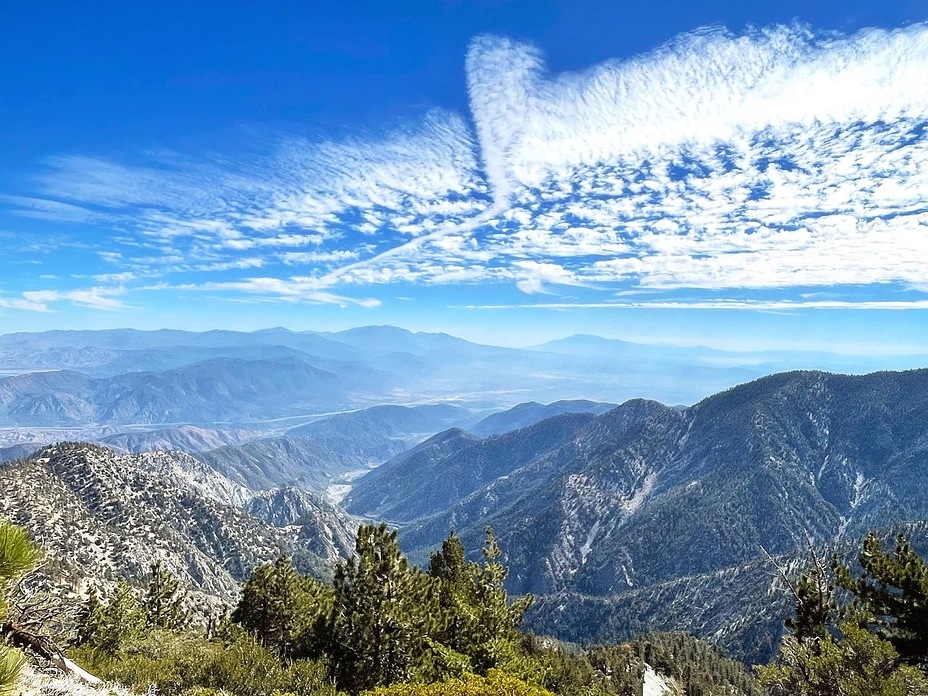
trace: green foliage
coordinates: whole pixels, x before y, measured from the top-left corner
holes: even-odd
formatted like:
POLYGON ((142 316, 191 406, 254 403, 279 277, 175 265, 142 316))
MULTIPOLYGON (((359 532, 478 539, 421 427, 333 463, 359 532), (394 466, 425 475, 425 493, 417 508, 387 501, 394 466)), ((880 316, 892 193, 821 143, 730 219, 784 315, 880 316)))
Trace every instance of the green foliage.
POLYGON ((803 573, 793 586, 795 605, 795 615, 787 619, 786 626, 799 642, 819 640, 828 637, 828 628, 833 622, 838 610, 833 583, 824 565, 813 548, 811 554, 811 568, 803 573))
POLYGON ((177 581, 155 563, 147 591, 141 599, 124 580, 105 601, 92 592, 81 611, 73 657, 92 672, 142 690, 153 686, 165 696, 214 696, 246 694, 284 696, 341 691, 356 694, 374 689, 377 694, 512 694, 576 696, 641 696, 644 655, 664 674, 679 675, 691 696, 736 692, 750 696, 758 693, 750 678, 697 641, 679 636, 649 636, 647 641, 584 650, 552 640, 522 635, 518 628, 532 598, 510 601, 504 586, 508 572, 491 529, 487 529, 482 561, 469 562, 459 538, 452 534, 432 558, 428 574, 410 566, 399 549, 396 533, 379 524, 360 527, 353 559, 338 564, 332 587, 298 574, 287 557, 256 567, 231 618, 210 626, 209 636, 188 627, 177 581))
POLYGON ((899 534, 892 553, 885 552, 876 536, 872 533, 866 537, 859 559, 864 574, 858 578, 852 576, 849 568, 836 559, 833 565, 838 586, 854 595, 852 609, 854 620, 869 627, 878 635, 891 643, 903 661, 909 664, 928 666, 928 564, 912 548, 905 537, 899 534))
POLYGON ((144 635, 147 624, 147 615, 135 591, 125 579, 119 579, 115 589, 107 602, 102 602, 96 592, 92 591, 83 605, 78 616, 75 644, 88 646, 105 655, 118 656, 144 635))
POLYGON ((387 687, 380 687, 368 692, 372 696, 553 696, 550 692, 540 687, 529 684, 500 670, 490 670, 486 676, 470 674, 440 682, 428 684, 397 684, 387 687))
POLYGON ((257 568, 244 586, 241 599, 232 616, 232 620, 254 633, 260 644, 281 654, 287 654, 291 652, 294 639, 298 608, 299 578, 288 558, 282 556, 273 564, 263 564, 257 568))
POLYGON ((778 663, 758 668, 759 679, 771 696, 910 696, 928 696, 928 679, 916 668, 899 665, 899 656, 891 644, 866 630, 851 624, 843 624, 840 628, 843 636, 839 641, 829 636, 813 641, 800 642, 793 636, 787 636, 784 640, 778 663))
MULTIPOLYGON (((618 645, 596 646, 586 652, 585 657, 598 675, 605 679, 606 689, 609 693, 620 694, 624 696, 642 696, 644 671, 644 665, 637 656, 637 650, 631 644, 626 643, 618 645)), ((589 693, 588 691, 578 692, 575 687, 562 693, 568 694, 589 693)))
POLYGON ((757 682, 742 664, 730 659, 714 646, 686 634, 677 632, 654 632, 631 641, 630 646, 643 660, 661 674, 674 678, 682 687, 688 696, 710 696, 714 694, 735 692, 747 696, 760 696, 761 690, 757 682))
POLYGON ((41 556, 41 551, 32 541, 23 529, 7 522, 0 522, 0 584, 4 584, 21 576, 33 568, 41 556))
POLYGON ((146 616, 146 626, 151 627, 163 628, 171 630, 180 630, 186 627, 191 619, 190 613, 184 606, 187 599, 186 593, 181 591, 178 579, 166 569, 160 561, 156 561, 150 566, 151 578, 141 604, 146 616))
POLYGON ((440 550, 431 555, 428 571, 429 575, 442 583, 441 604, 450 608, 453 604, 454 591, 463 589, 467 582, 468 566, 465 549, 459 537, 452 530, 449 535, 443 542, 440 550))
POLYGON ((510 666, 507 670, 527 682, 538 685, 562 696, 602 696, 613 694, 624 696, 641 696, 643 667, 631 647, 627 645, 594 648, 588 651, 582 651, 550 639, 524 635, 521 647, 522 656, 517 665, 510 666))
POLYGON ((76 616, 75 639, 71 642, 76 645, 82 645, 90 643, 102 630, 104 604, 101 601, 96 588, 91 588, 86 599, 81 605, 76 616))
POLYGON ((280 557, 272 564, 265 564, 257 567, 244 586, 242 596, 230 619, 254 634, 260 644, 286 657, 315 657, 324 652, 327 640, 324 623, 331 613, 332 601, 332 589, 311 578, 299 576, 288 557, 280 557))
POLYGON ((14 689, 16 681, 26 661, 25 656, 17 650, 6 648, 0 649, 0 695, 4 696, 14 693, 14 689))
POLYGON ((164 629, 170 631, 181 631, 190 624, 190 612, 183 606, 187 596, 180 588, 178 580, 158 562, 151 564, 151 578, 145 592, 141 597, 125 579, 119 579, 110 596, 104 601, 95 589, 91 589, 86 600, 82 604, 76 617, 74 645, 85 646, 101 655, 118 657, 132 649, 134 645, 142 641, 151 629, 164 629))
MULTIPOLYGON (((0 522, 0 620, 5 620, 7 611, 6 596, 10 584, 35 566, 41 555, 40 549, 34 544, 24 530, 6 522, 0 522)), ((12 691, 25 660, 20 652, 0 646, 0 694, 12 691)))
POLYGON ((471 655, 478 672, 482 673, 489 669, 504 665, 515 656, 515 649, 519 641, 518 627, 533 600, 531 595, 525 596, 510 604, 504 585, 509 569, 499 561, 501 553, 491 528, 487 526, 485 546, 483 550, 484 562, 473 570, 471 607, 473 611, 469 629, 469 650, 464 651, 471 655))
POLYGON ((161 696, 209 696, 223 694, 238 696, 270 696, 283 694, 333 696, 335 691, 327 676, 326 669, 321 663, 307 660, 283 661, 274 653, 260 646, 253 637, 242 631, 233 632, 226 641, 209 640, 201 634, 190 630, 182 633, 153 629, 118 655, 108 654, 87 644, 72 650, 71 657, 90 671, 107 680, 114 681, 142 690, 154 685, 161 696))
POLYGON ((334 600, 329 629, 331 637, 330 652, 334 675, 339 687, 353 693, 378 686, 407 681, 430 670, 432 653, 428 639, 434 632, 438 611, 437 597, 429 577, 410 566, 399 549, 395 533, 382 525, 362 525, 358 532, 355 549, 356 557, 337 566, 333 582, 334 600))
POLYGON ((884 552, 876 535, 870 534, 865 539, 860 559, 863 575, 855 578, 850 569, 835 557, 832 566, 835 578, 833 584, 819 562, 795 585, 796 617, 786 622, 794 634, 784 637, 776 664, 757 668, 760 680, 772 695, 824 696, 834 694, 853 696, 901 696, 928 695, 928 678, 913 665, 925 665, 928 660, 928 607, 924 604, 928 594, 928 567, 900 534, 892 554, 884 552), (834 599, 834 585, 852 595, 852 605, 838 608, 834 599), (846 619, 836 627, 832 622, 838 614, 846 619))
POLYGON ((286 658, 326 658, 337 686, 352 693, 404 681, 433 681, 474 671, 485 674, 489 669, 515 663, 519 658, 520 633, 516 629, 531 601, 528 597, 510 604, 504 586, 507 570, 499 561, 500 551, 489 528, 482 564, 467 562, 461 541, 452 534, 432 560, 429 575, 410 566, 398 547, 396 531, 389 531, 385 525, 364 525, 358 530, 354 557, 337 565, 331 588, 298 574, 286 557, 256 568, 243 588, 242 597, 231 618, 255 637, 259 644, 286 658))
POLYGON ((509 570, 498 560, 501 554, 491 528, 487 527, 483 552, 484 560, 482 564, 467 562, 461 541, 452 533, 430 560, 429 574, 438 584, 439 602, 442 612, 442 625, 437 634, 438 640, 456 652, 468 657, 475 671, 483 675, 490 669, 505 666, 517 658, 520 637, 518 626, 532 602, 531 595, 510 603, 504 584, 509 570))

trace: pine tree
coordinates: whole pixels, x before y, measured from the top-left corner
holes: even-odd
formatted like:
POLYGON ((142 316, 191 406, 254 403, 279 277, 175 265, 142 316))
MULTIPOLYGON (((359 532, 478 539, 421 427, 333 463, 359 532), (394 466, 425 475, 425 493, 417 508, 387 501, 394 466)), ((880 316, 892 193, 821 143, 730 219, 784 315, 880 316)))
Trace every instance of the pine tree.
POLYGON ((444 589, 442 595, 450 595, 456 590, 461 590, 467 581, 467 577, 469 570, 464 547, 459 537, 452 530, 449 535, 443 542, 440 550, 431 555, 428 573, 432 577, 441 582, 444 589))
POLYGON ((837 694, 852 696, 928 696, 928 679, 915 665, 925 664, 924 635, 928 628, 924 599, 928 585, 925 564, 900 535, 893 554, 884 553, 876 536, 870 533, 864 542, 860 560, 864 573, 860 578, 853 577, 848 567, 835 557, 832 564, 836 586, 854 595, 853 605, 836 611, 832 585, 819 562, 794 588, 797 604, 797 616, 788 623, 795 633, 783 638, 777 662, 758 669, 760 680, 772 696, 830 696, 837 694), (836 626, 831 623, 838 614, 846 619, 836 626))
POLYGON ((187 599, 186 593, 180 590, 179 582, 177 578, 167 570, 159 560, 154 562, 150 567, 151 577, 145 594, 142 600, 142 606, 146 614, 146 625, 175 631, 184 629, 189 625, 191 617, 189 612, 184 606, 187 599))
POLYGON ((462 654, 466 647, 467 626, 473 614, 470 608, 472 601, 472 581, 474 564, 467 561, 463 544, 453 531, 441 545, 443 546, 430 557, 428 575, 437 583, 438 603, 440 612, 439 625, 436 631, 436 640, 453 653, 452 658, 460 665, 458 670, 446 669, 444 676, 458 676, 462 673, 472 671, 473 666, 468 656, 462 654))
POLYGON ((91 588, 86 599, 79 608, 76 618, 76 634, 73 644, 78 646, 90 643, 102 629, 104 605, 101 601, 96 588, 91 588))
POLYGON ((832 624, 838 609, 833 583, 824 564, 815 550, 810 548, 810 567, 791 587, 795 601, 795 615, 786 620, 786 626, 799 642, 812 642, 826 638, 828 634, 828 627, 832 624))
POLYGON ((120 655, 127 647, 141 638, 146 627, 146 614, 135 591, 124 578, 119 578, 112 594, 106 603, 100 604, 94 593, 85 603, 84 612, 88 617, 87 621, 81 624, 85 642, 105 654, 113 656, 120 655))
POLYGON ((244 586, 241 598, 230 619, 252 633, 261 645, 276 652, 282 657, 295 658, 317 658, 327 651, 330 641, 328 626, 332 605, 332 588, 310 577, 299 576, 288 557, 282 556, 273 563, 258 566, 244 586))
POLYGON ((792 636, 787 636, 781 648, 778 663, 758 668, 760 682, 772 696, 928 696, 928 680, 918 669, 905 665, 900 666, 898 654, 890 643, 853 624, 843 624, 839 627, 842 635, 840 641, 828 636, 813 644, 802 644, 792 636))
MULTIPOLYGON (((11 584, 34 567, 40 556, 40 550, 22 529, 6 522, 0 522, 0 623, 5 622, 7 612, 6 597, 11 584)), ((25 660, 18 651, 0 645, 0 694, 12 691, 25 660)))
POLYGON ((428 576, 409 566, 399 549, 396 533, 382 525, 361 525, 358 531, 355 548, 355 557, 338 565, 334 577, 334 602, 330 625, 332 640, 330 650, 334 674, 339 687, 353 693, 379 686, 410 680, 419 672, 426 669, 430 656, 429 638, 434 632, 438 609, 432 584, 428 576))
POLYGON ((443 625, 438 634, 441 642, 453 650, 467 657, 473 669, 482 674, 515 658, 521 636, 517 628, 532 601, 532 597, 524 597, 510 604, 504 585, 509 569, 500 562, 501 551, 495 539, 492 528, 487 527, 482 564, 466 561, 463 545, 453 533, 445 540, 440 551, 431 557, 429 575, 439 581, 439 600, 443 615, 443 625))
POLYGON ((848 567, 836 559, 833 564, 838 586, 854 595, 853 609, 856 613, 855 620, 870 627, 875 633, 891 643, 903 661, 913 665, 928 666, 928 564, 914 551, 903 534, 898 536, 892 553, 885 552, 876 536, 871 533, 866 537, 859 560, 864 573, 860 578, 853 577, 848 567))
POLYGON ((529 595, 520 598, 510 604, 504 585, 509 570, 500 560, 501 552, 491 527, 485 529, 485 543, 483 549, 484 563, 475 566, 473 574, 473 605, 475 615, 470 627, 472 645, 465 652, 470 655, 478 672, 484 674, 490 669, 503 665, 514 657, 520 637, 518 627, 533 601, 533 597, 529 595))
POLYGON ((301 580, 288 557, 282 556, 272 564, 264 564, 255 569, 243 589, 242 596, 231 617, 232 621, 238 623, 255 635, 260 644, 282 655, 291 655, 298 628, 302 589, 301 580))
POLYGON ((25 574, 35 566, 41 555, 39 548, 33 543, 26 532, 21 528, 6 522, 0 522, 0 588, 4 593, 9 584, 25 574))

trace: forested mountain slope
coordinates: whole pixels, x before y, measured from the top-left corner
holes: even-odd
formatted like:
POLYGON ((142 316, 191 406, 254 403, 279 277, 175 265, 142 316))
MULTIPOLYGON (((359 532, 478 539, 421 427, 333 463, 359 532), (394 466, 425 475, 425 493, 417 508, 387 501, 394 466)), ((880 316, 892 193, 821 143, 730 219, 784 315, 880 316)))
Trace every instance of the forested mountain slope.
MULTIPOLYGON (((497 532, 511 568, 510 591, 542 594, 541 607, 561 607, 560 596, 604 597, 615 610, 606 614, 632 621, 635 616, 688 616, 694 625, 709 626, 731 611, 714 592, 763 596, 770 586, 762 545, 772 554, 803 553, 809 541, 823 545, 858 538, 871 529, 928 518, 928 370, 852 376, 802 371, 775 375, 722 392, 688 408, 672 408, 652 402, 632 401, 593 419, 551 447, 538 446, 533 458, 489 480, 428 518, 410 519, 401 536, 409 552, 420 561, 453 528, 472 549, 489 523, 497 532)), ((448 457, 434 459, 392 481, 390 467, 379 471, 380 511, 412 509, 406 480, 441 481, 451 490, 463 471, 481 468, 478 458, 468 459, 473 442, 448 457)), ((552 608, 543 626, 556 626, 552 608)), ((777 626, 783 615, 776 612, 768 625, 777 626)), ((667 620, 660 628, 687 628, 667 620)), ((574 626, 597 626, 592 619, 574 626)), ((754 643, 768 638, 743 636, 754 643)), ((542 434, 547 420, 534 426, 542 434)), ((734 630, 717 624, 719 632, 734 630)))
MULTIPOLYGON (((558 444, 545 455, 564 463, 540 488, 530 485, 540 477, 534 470, 506 472, 508 479, 492 481, 436 519, 418 523, 406 534, 410 544, 434 544, 454 524, 467 542, 488 523, 501 530, 513 569, 513 590, 543 592, 571 588, 597 595, 728 567, 756 558, 760 543, 776 554, 804 547, 807 537, 817 542, 858 536, 871 528, 928 516, 928 370, 853 376, 806 372, 779 374, 725 391, 685 410, 632 401, 591 421, 566 442, 558 444), (529 489, 519 498, 498 495, 498 488, 529 489)), ((429 480, 444 473, 429 469, 429 480)))
POLYGON ((599 415, 613 409, 617 404, 612 404, 583 400, 564 400, 546 404, 542 404, 535 402, 522 403, 504 411, 492 414, 466 429, 471 432, 483 437, 501 434, 514 430, 527 427, 551 417, 571 413, 590 413, 594 415, 599 415))
POLYGON ((445 510, 478 489, 525 466, 573 435, 594 417, 589 414, 570 414, 549 419, 533 426, 498 436, 482 439, 460 429, 453 429, 440 433, 411 450, 396 457, 357 481, 344 502, 347 510, 353 513, 381 518, 395 522, 407 522, 445 510))

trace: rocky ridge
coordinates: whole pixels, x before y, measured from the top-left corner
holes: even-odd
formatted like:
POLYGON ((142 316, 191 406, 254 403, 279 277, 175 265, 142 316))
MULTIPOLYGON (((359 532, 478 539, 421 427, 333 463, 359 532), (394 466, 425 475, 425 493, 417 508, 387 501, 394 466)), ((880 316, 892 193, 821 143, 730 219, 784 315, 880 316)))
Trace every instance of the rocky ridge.
POLYGON ((84 443, 65 443, 45 448, 31 458, 0 465, 0 516, 26 528, 45 549, 59 576, 72 580, 87 576, 112 581, 116 577, 145 578, 150 561, 158 558, 191 589, 230 602, 236 597, 239 586, 255 565, 288 553, 302 570, 324 576, 336 560, 351 552, 355 525, 348 517, 319 499, 305 509, 302 518, 284 526, 274 526, 244 509, 255 495, 188 455, 169 451, 120 456, 105 448, 84 443))

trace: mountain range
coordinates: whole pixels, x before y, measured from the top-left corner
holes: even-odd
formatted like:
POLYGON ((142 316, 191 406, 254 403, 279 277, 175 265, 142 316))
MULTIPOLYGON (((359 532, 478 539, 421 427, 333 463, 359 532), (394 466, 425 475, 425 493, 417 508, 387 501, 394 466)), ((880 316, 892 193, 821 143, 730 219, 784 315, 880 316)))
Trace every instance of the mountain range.
MULTIPOLYGON (((704 581, 709 577, 741 577, 729 591, 746 592, 737 582, 757 583, 758 577, 744 571, 753 564, 769 575, 770 567, 761 549, 776 555, 803 553, 808 544, 837 544, 858 538, 869 530, 928 517, 928 370, 855 376, 810 372, 779 374, 728 390, 688 408, 672 408, 653 401, 633 400, 597 417, 560 416, 508 434, 484 439, 455 430, 438 435, 359 480, 345 502, 347 509, 358 515, 378 514, 403 524, 399 537, 413 557, 421 561, 454 528, 469 549, 479 549, 485 526, 494 527, 510 567, 509 585, 512 592, 607 598, 614 607, 633 596, 664 603, 670 587, 693 582, 703 588, 703 603, 715 597, 704 581), (510 456, 492 456, 496 468, 479 481, 464 475, 483 471, 484 453, 498 450, 510 456)), ((539 626, 556 628, 555 615, 564 603, 542 601, 534 614, 539 626)))
POLYGON ((226 429, 204 428, 191 425, 181 425, 176 427, 157 430, 132 430, 101 438, 97 441, 113 450, 125 453, 134 453, 154 451, 180 451, 190 453, 206 451, 229 445, 240 445, 259 438, 262 433, 241 429, 226 429))
POLYGON ((150 559, 160 557, 200 594, 229 602, 253 564, 288 552, 302 569, 325 576, 336 559, 351 553, 358 518, 384 520, 400 528, 399 540, 413 561, 423 564, 452 529, 472 553, 479 553, 486 526, 493 526, 509 567, 508 590, 537 597, 527 620, 533 630, 580 642, 618 640, 648 629, 683 630, 711 639, 745 660, 765 660, 775 648, 790 601, 767 554, 795 574, 810 544, 850 556, 868 530, 906 529, 928 549, 928 369, 851 375, 808 370, 779 373, 731 386, 744 375, 781 359, 775 354, 732 359, 718 350, 642 346, 579 336, 523 351, 482 346, 441 334, 414 334, 389 327, 369 327, 335 334, 283 332, 70 332, 0 337, 0 354, 9 360, 0 389, 0 463, 0 515, 28 527, 45 546, 64 577, 142 575, 150 559), (664 377, 679 383, 685 365, 695 365, 697 377, 686 388, 718 379, 726 389, 690 403, 661 387, 664 377), (624 389, 650 378, 669 399, 622 398, 624 389), (576 396, 596 381, 590 397, 513 403, 516 394, 576 396), (78 363, 79 370, 18 371, 58 359, 78 363), (42 446, 73 435, 97 443, 42 446))
MULTIPOLYGON (((669 404, 690 404, 714 392, 788 366, 827 368, 856 372, 865 369, 866 359, 821 353, 729 352, 704 348, 640 344, 580 335, 523 350, 476 344, 444 334, 415 333, 387 326, 359 328, 335 333, 302 332, 274 329, 249 333, 229 331, 65 331, 0 335, 0 396, 0 428, 116 427, 120 432, 133 425, 159 429, 176 423, 218 429, 235 426, 281 433, 325 413, 389 404, 406 405, 454 401, 459 405, 478 410, 497 410, 532 400, 546 402, 581 398, 613 403, 636 397, 654 398, 669 404)), ((900 356, 886 360, 900 367, 923 364, 925 356, 900 356)))

